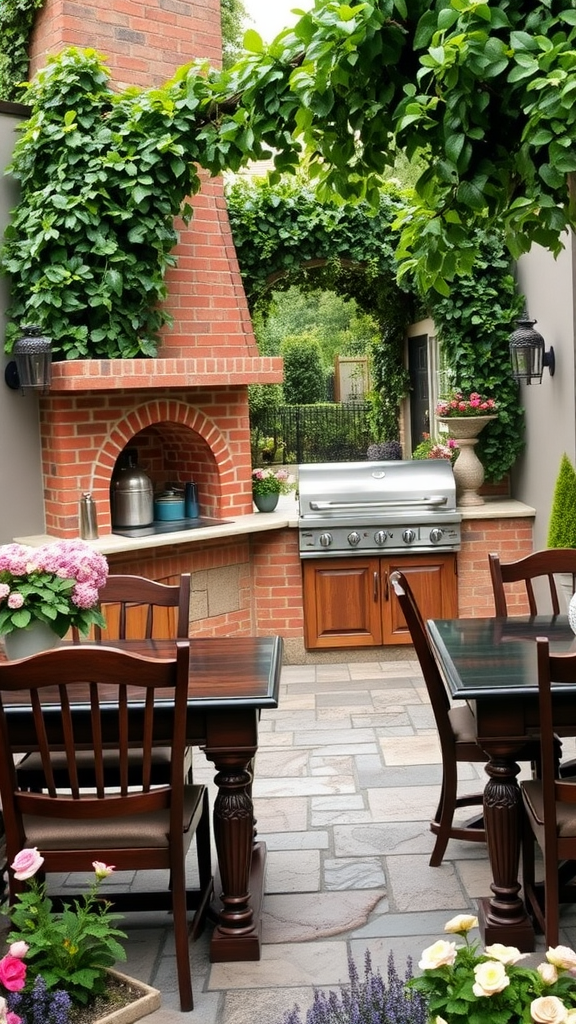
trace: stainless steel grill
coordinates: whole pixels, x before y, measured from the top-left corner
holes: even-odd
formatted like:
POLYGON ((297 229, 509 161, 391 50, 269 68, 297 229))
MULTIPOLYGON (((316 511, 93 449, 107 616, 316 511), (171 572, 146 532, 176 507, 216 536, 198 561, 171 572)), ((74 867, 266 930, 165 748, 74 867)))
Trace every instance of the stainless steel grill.
POLYGON ((450 463, 445 460, 410 460, 406 461, 309 464, 299 466, 299 546, 301 558, 351 556, 358 553, 369 554, 459 550, 461 514, 456 508, 455 481, 450 463))

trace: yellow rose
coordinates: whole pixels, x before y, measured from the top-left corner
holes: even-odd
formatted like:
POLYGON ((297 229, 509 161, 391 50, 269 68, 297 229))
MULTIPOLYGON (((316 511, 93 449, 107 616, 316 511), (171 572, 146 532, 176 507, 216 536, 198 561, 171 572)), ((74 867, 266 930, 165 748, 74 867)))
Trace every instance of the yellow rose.
POLYGON ((559 946, 548 949, 546 956, 547 960, 555 966, 564 969, 568 970, 576 968, 576 953, 568 947, 564 946, 559 946))
POLYGON ((537 970, 541 978, 546 985, 553 985, 558 979, 558 972, 554 964, 550 963, 543 963, 538 966, 537 970))
POLYGON ((505 965, 513 965, 531 954, 526 953, 521 953, 516 947, 508 946, 498 943, 496 943, 486 947, 485 951, 487 955, 505 965))
POLYGON ((502 991, 510 984, 510 980, 506 973, 504 964, 492 960, 480 964, 474 967, 475 982, 473 986, 473 993, 478 997, 490 996, 502 991))
POLYGON ((478 918, 474 916, 461 914, 450 920, 445 926, 444 931, 449 933, 462 934, 466 933, 472 929, 478 927, 478 918))
POLYGON ((565 1024, 567 1011, 562 1001, 558 998, 554 996, 544 996, 533 1001, 530 1006, 530 1011, 532 1019, 539 1024, 565 1024))
POLYGON ((565 1019, 566 1024, 576 1024, 576 1009, 571 1009, 567 1011, 565 1019))
POLYGON ((450 966, 454 964, 456 957, 457 949, 455 943, 443 940, 439 940, 423 951, 419 966, 421 970, 434 969, 446 965, 450 966))

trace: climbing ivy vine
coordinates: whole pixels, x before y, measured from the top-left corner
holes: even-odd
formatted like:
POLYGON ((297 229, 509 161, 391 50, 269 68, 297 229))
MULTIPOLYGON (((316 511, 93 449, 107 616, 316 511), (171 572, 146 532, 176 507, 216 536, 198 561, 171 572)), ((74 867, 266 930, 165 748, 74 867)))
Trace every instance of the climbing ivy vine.
POLYGON ((364 204, 337 207, 319 201, 308 181, 289 178, 272 185, 267 179, 235 179, 226 189, 230 220, 244 285, 251 308, 262 308, 270 299, 273 290, 296 284, 302 289, 329 288, 353 299, 380 324, 381 338, 372 351, 373 381, 371 425, 375 438, 389 440, 398 436, 399 403, 408 392, 409 382, 404 366, 404 339, 407 324, 427 314, 433 317, 447 365, 460 387, 498 396, 501 417, 482 433, 479 443, 487 479, 498 480, 511 467, 523 445, 523 414, 518 401, 518 387, 511 379, 508 342, 511 326, 522 306, 500 237, 483 233, 474 241, 481 253, 471 272, 447 298, 431 293, 426 308, 415 292, 398 286, 395 275, 395 238, 390 226, 407 201, 405 193, 391 184, 382 190, 377 212, 364 204))
POLYGON ((42 5, 45 0, 3 0, 0 4, 0 99, 15 102, 23 102, 23 91, 20 83, 27 80, 29 63, 28 46, 36 12, 42 5))

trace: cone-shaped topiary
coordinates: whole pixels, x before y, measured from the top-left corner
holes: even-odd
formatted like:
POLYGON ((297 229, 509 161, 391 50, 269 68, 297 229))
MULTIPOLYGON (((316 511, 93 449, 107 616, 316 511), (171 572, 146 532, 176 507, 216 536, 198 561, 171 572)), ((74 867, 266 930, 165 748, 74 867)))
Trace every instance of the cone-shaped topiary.
POLYGON ((561 459, 559 471, 555 486, 550 516, 547 544, 548 548, 576 548, 576 471, 565 452, 561 459))

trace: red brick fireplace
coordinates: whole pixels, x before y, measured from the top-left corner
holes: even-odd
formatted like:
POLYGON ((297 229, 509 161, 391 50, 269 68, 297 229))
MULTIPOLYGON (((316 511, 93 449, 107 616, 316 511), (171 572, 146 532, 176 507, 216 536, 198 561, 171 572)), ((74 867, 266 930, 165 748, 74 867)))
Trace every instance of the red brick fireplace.
MULTIPOLYGON (((110 531, 109 483, 116 459, 127 443, 140 449, 140 462, 159 489, 168 481, 193 479, 198 481, 202 514, 220 518, 252 512, 247 383, 272 383, 282 380, 281 360, 259 357, 232 241, 221 180, 205 178, 201 194, 193 198, 194 216, 188 227, 179 222, 178 265, 167 274, 168 304, 175 326, 164 331, 157 359, 63 362, 54 363, 51 393, 40 400, 46 531, 54 536, 71 537, 78 533, 78 500, 82 491, 91 490, 96 502, 101 533, 110 531)), ((179 66, 197 57, 220 61, 220 0, 114 0, 90 0, 85 4, 46 0, 37 18, 31 48, 31 73, 45 64, 47 55, 70 45, 95 48, 107 58, 114 84, 152 86, 167 80, 179 66)))

